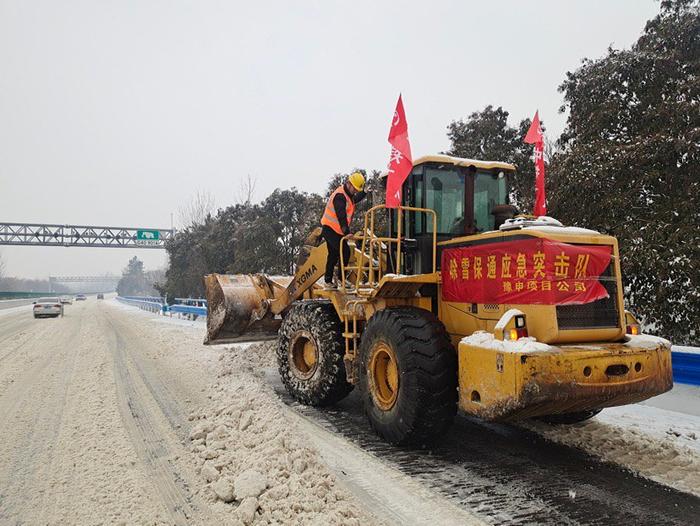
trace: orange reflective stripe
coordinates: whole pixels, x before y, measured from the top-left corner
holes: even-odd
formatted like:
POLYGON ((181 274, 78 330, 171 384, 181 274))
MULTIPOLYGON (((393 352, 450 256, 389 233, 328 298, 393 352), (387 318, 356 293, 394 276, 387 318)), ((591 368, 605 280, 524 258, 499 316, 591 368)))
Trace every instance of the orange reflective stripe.
POLYGON ((345 196, 346 202, 346 213, 348 225, 350 225, 355 208, 355 204, 350 196, 345 191, 343 185, 341 185, 331 194, 328 201, 321 220, 321 225, 326 225, 342 236, 343 233, 333 205, 333 201, 336 195, 340 192, 345 196))

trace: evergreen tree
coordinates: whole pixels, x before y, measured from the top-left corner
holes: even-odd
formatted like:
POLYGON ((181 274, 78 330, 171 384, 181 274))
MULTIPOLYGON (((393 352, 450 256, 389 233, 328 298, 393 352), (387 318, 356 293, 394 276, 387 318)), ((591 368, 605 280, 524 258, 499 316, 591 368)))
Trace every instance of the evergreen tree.
POLYGON ((201 224, 195 224, 177 233, 166 245, 170 261, 164 284, 158 285, 159 290, 170 297, 200 297, 204 296, 203 275, 211 273, 261 273, 289 275, 293 273, 296 259, 304 240, 310 231, 318 225, 325 203, 319 195, 292 190, 276 190, 261 204, 242 203, 219 210, 214 216, 210 216, 201 224))
POLYGON ((606 57, 598 60, 586 59, 576 71, 570 72, 561 87, 569 115, 560 143, 563 150, 553 161, 554 166, 549 203, 552 215, 571 224, 589 227, 614 235, 619 239, 626 298, 630 307, 646 320, 652 330, 679 343, 697 341, 700 316, 700 51, 700 8, 697 0, 667 0, 662 2, 660 14, 648 22, 639 40, 628 50, 609 49, 606 57))
POLYGON ((531 213, 534 202, 534 166, 531 158, 533 154, 532 146, 522 142, 531 124, 531 119, 522 119, 516 128, 507 123, 509 114, 501 106, 495 108, 489 104, 482 111, 471 113, 466 119, 450 122, 447 135, 451 145, 448 155, 491 161, 501 161, 515 164, 518 170, 516 175, 511 179, 511 200, 523 213, 531 213))
POLYGON ((129 261, 122 273, 122 277, 119 281, 117 287, 117 291, 120 296, 137 296, 152 295, 154 292, 151 283, 149 283, 144 272, 143 262, 134 255, 129 261))

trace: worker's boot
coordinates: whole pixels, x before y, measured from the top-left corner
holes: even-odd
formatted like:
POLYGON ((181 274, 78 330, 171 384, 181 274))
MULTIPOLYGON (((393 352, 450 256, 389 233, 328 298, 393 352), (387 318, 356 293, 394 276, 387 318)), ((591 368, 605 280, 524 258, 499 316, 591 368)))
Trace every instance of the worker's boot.
POLYGON ((324 280, 324 284, 323 286, 324 290, 336 290, 338 289, 337 284, 335 280, 334 280, 330 282, 324 280))

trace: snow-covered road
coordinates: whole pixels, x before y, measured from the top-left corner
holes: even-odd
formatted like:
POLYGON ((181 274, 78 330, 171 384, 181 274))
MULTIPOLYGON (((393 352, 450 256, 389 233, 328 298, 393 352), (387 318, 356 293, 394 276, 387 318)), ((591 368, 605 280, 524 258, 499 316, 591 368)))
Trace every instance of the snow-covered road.
MULTIPOLYGON (((690 494, 673 490, 637 475, 612 462, 601 462, 591 446, 599 447, 608 441, 619 454, 621 445, 610 441, 610 430, 603 424, 601 433, 585 433, 589 443, 579 447, 568 447, 543 438, 544 433, 531 431, 519 426, 483 422, 473 418, 459 416, 441 444, 432 451, 419 451, 389 447, 369 430, 359 402, 353 394, 332 409, 321 410, 298 405, 286 395, 274 371, 269 369, 267 378, 281 397, 295 410, 320 427, 344 438, 366 452, 370 452, 387 464, 491 523, 506 524, 694 524, 700 510, 700 499, 690 494)), ((627 446, 630 456, 645 456, 633 441, 627 446)), ((575 427, 559 428, 544 426, 545 430, 568 429, 574 436, 582 432, 575 427)))
MULTIPOLYGON (((263 488, 261 498, 243 515, 236 502, 225 504, 213 497, 200 471, 200 456, 194 451, 189 432, 197 422, 193 415, 210 405, 222 350, 201 347, 201 336, 176 325, 157 324, 136 309, 123 309, 113 302, 91 300, 67 306, 64 318, 34 320, 29 306, 0 316, 0 519, 0 524, 210 524, 235 523, 256 513, 275 512, 274 503, 261 499, 269 488, 263 488)), ((314 509, 303 515, 308 520, 320 520, 337 515, 346 523, 375 522, 336 481, 321 462, 315 473, 325 479, 332 499, 317 499, 314 509)), ((303 501, 312 489, 303 485, 289 491, 303 501)))
POLYGON ((700 513, 693 463, 675 462, 682 447, 699 455, 693 429, 700 417, 672 414, 662 407, 634 406, 607 411, 591 423, 562 431, 537 426, 536 432, 459 417, 442 445, 431 452, 390 448, 370 432, 354 395, 325 412, 297 405, 285 394, 275 373, 272 352, 264 345, 202 347, 204 324, 162 317, 111 301, 91 300, 67 306, 65 318, 33 320, 30 306, 2 311, 0 318, 0 524, 249 524, 335 524, 626 523, 691 524, 700 513), (606 458, 670 485, 665 477, 676 476, 681 493, 595 458, 606 458), (628 458, 645 456, 652 461, 631 464, 628 458), (662 460, 676 469, 658 473, 662 460))

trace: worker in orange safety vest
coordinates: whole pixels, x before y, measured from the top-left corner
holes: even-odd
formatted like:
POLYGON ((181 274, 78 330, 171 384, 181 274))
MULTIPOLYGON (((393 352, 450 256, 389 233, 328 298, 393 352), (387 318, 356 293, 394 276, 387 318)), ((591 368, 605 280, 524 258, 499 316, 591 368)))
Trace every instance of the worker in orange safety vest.
MULTIPOLYGON (((350 227, 356 204, 364 198, 365 177, 361 172, 355 171, 331 194, 321 219, 322 235, 327 244, 328 254, 324 278, 325 288, 330 289, 337 288, 334 279, 334 271, 340 257, 340 246, 342 238, 350 234, 350 227)), ((346 242, 343 246, 343 258, 346 265, 350 256, 350 249, 346 242)))

